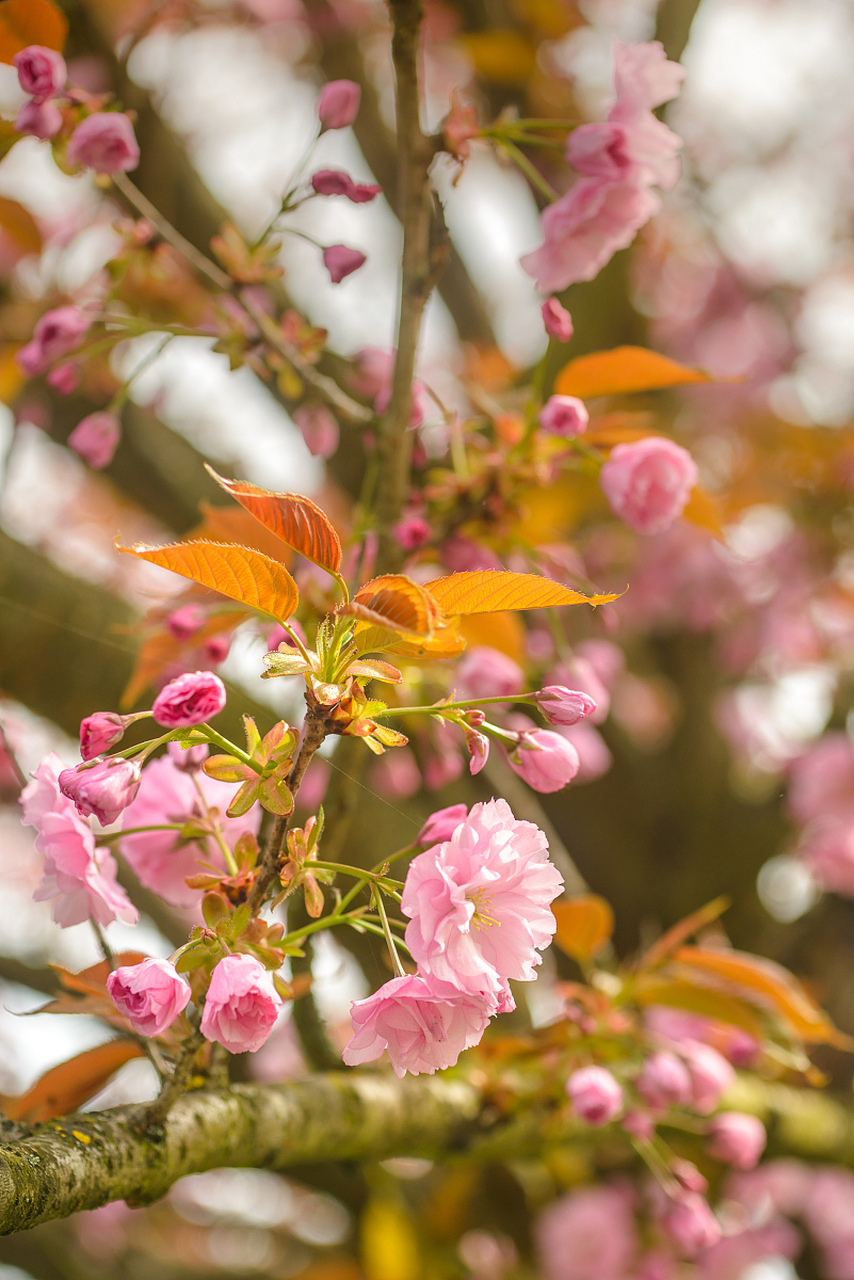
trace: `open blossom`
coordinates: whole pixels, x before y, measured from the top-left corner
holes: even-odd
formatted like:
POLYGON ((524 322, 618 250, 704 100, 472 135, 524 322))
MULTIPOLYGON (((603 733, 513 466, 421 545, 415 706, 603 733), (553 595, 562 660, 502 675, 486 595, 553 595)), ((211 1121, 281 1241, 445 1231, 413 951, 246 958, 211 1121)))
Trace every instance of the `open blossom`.
POLYGON ((578 753, 573 745, 561 735, 548 730, 531 729, 525 731, 519 744, 507 757, 512 768, 531 788, 541 793, 550 793, 563 789, 578 773, 580 765, 578 753))
POLYGON ((106 988, 118 1010, 127 1017, 135 1031, 144 1036, 156 1036, 169 1027, 189 1003, 191 993, 189 984, 179 976, 170 961, 148 957, 136 965, 119 967, 110 973, 106 981, 106 988))
POLYGON ((758 1163, 767 1141, 765 1127, 758 1118, 744 1113, 734 1112, 724 1112, 715 1116, 710 1123, 708 1131, 708 1152, 715 1158, 745 1172, 754 1169, 758 1163))
POLYGON ((370 996, 352 1004, 353 1036, 343 1050, 343 1060, 349 1065, 357 1065, 377 1059, 387 1050, 396 1075, 401 1079, 407 1071, 414 1075, 434 1072, 454 1065, 462 1051, 480 1042, 493 1008, 485 997, 437 980, 434 975, 417 973, 394 978, 370 996))
POLYGON ((208 671, 186 672, 169 682, 158 694, 153 704, 152 715, 156 723, 167 728, 185 728, 200 724, 219 714, 225 706, 227 697, 224 683, 215 673, 208 671))
POLYGON ((87 117, 77 126, 68 143, 67 156, 69 163, 93 169, 99 173, 108 174, 135 169, 139 163, 140 153, 132 125, 128 116, 120 112, 99 112, 87 117))
POLYGON ((578 436, 586 430, 589 420, 589 415, 583 401, 573 396, 553 395, 547 401, 538 415, 539 427, 548 434, 556 436, 570 438, 578 436))
POLYGON ((21 89, 39 103, 56 95, 65 87, 67 72, 65 60, 58 51, 39 45, 30 45, 16 53, 12 60, 17 72, 21 89))
POLYGON ((74 802, 80 812, 85 816, 94 816, 104 826, 111 825, 132 802, 140 786, 140 765, 134 761, 121 759, 107 759, 97 764, 65 769, 59 775, 59 786, 62 793, 74 802))
POLYGON ((80 725, 80 751, 83 761, 90 761, 106 751, 122 739, 128 722, 125 717, 111 712, 97 712, 85 718, 80 725))
POLYGON ((168 742, 167 747, 168 755, 178 770, 190 774, 196 774, 201 770, 209 754, 209 747, 205 742, 185 749, 179 742, 168 742))
POLYGON ((327 458, 333 455, 338 447, 340 433, 338 425, 330 410, 319 404, 306 404, 298 407, 293 413, 293 419, 302 434, 305 444, 312 456, 327 458))
POLYGON ((540 690, 536 696, 537 703, 543 715, 550 724, 561 726, 572 726, 594 713, 597 707, 595 700, 587 694, 579 690, 574 690, 558 685, 549 685, 540 690))
POLYGON ((600 474, 601 487, 613 511, 633 529, 647 535, 665 532, 682 513, 698 478, 697 466, 689 452, 669 439, 653 436, 629 443, 618 444, 612 451, 600 474))
POLYGON ((27 375, 36 376, 46 371, 49 365, 79 346, 91 322, 90 316, 75 306, 68 305, 50 310, 39 319, 35 326, 32 340, 17 352, 16 361, 27 375))
POLYGON ((342 244, 337 244, 327 247, 323 252, 323 261, 333 283, 339 283, 345 278, 360 268, 366 262, 366 255, 360 251, 342 244))
MULTIPOLYGON (((180 828, 192 820, 198 821, 204 816, 201 797, 206 805, 216 810, 224 838, 231 847, 245 830, 257 834, 260 818, 258 805, 242 818, 227 818, 226 810, 233 797, 234 787, 201 773, 193 776, 177 767, 170 755, 148 761, 142 772, 140 788, 133 803, 124 811, 124 829, 175 824, 180 828)), ((187 887, 185 878, 198 874, 208 865, 224 868, 222 854, 213 838, 200 835, 183 839, 179 830, 149 830, 122 837, 120 851, 142 883, 174 906, 191 907, 198 902, 201 891, 187 887)))
POLYGON ((475 646, 467 650, 456 669, 456 685, 458 698, 465 700, 505 696, 511 698, 523 690, 525 682, 524 672, 516 661, 500 650, 487 646, 475 646))
POLYGON ((467 818, 456 827, 449 839, 418 855, 409 866, 400 907, 407 918, 406 943, 421 972, 472 994, 490 993, 496 1000, 504 998, 506 979, 533 980, 540 950, 548 945, 556 927, 550 904, 562 889, 563 879, 548 859, 546 835, 531 823, 517 821, 503 798, 473 806, 467 818))
POLYGON ((623 1090, 613 1075, 604 1068, 593 1065, 574 1071, 566 1083, 566 1090, 576 1115, 592 1127, 600 1127, 617 1118, 622 1111, 624 1104, 623 1090))
POLYGON ((52 138, 61 130, 63 118, 61 110, 54 102, 30 100, 23 104, 16 117, 14 127, 17 132, 45 140, 52 138))
POLYGON ((320 92, 316 106, 317 114, 321 124, 321 131, 341 129, 350 126, 357 116, 361 95, 361 87, 356 83, 345 78, 327 83, 320 92))
POLYGON ((357 183, 343 170, 321 170, 312 175, 311 184, 316 194, 324 196, 343 195, 352 202, 358 204, 371 202, 382 189, 378 184, 357 183))
POLYGON ((93 469, 99 470, 109 465, 113 458, 121 436, 121 425, 117 415, 108 411, 97 411, 83 418, 70 434, 67 443, 93 469))
POLYGON ((222 1045, 231 1053, 255 1052, 266 1042, 274 1025, 282 1000, 273 983, 272 975, 253 957, 245 954, 233 954, 225 957, 215 966, 206 997, 200 1027, 203 1036, 222 1045))

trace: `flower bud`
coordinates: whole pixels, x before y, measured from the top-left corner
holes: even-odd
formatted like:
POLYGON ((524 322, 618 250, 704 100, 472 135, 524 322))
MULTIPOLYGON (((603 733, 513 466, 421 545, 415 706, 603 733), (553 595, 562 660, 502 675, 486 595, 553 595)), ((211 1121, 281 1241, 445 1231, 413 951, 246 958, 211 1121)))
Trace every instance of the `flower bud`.
POLYGON ((360 268, 366 262, 366 255, 357 250, 342 244, 337 244, 328 247, 323 252, 323 261, 333 283, 339 283, 345 278, 360 268))
POLYGON ((673 1174, 685 1190, 703 1194, 708 1190, 708 1180, 704 1177, 693 1163, 685 1159, 678 1157, 672 1160, 670 1167, 673 1174))
POLYGON ((686 1191, 681 1195, 670 1200, 662 1218, 662 1226, 682 1253, 689 1258, 693 1258, 705 1248, 717 1243, 721 1235, 720 1228, 706 1201, 696 1192, 686 1191))
POLYGON ((716 1050, 710 1046, 697 1041, 685 1041, 680 1046, 680 1052, 687 1066, 691 1081, 693 1108, 701 1114, 709 1114, 717 1107, 724 1092, 735 1082, 735 1072, 730 1063, 716 1050))
POLYGON ((312 456, 326 458, 330 457, 337 451, 340 434, 338 425, 332 414, 325 406, 317 404, 305 404, 293 411, 293 419, 302 434, 305 444, 312 456))
POLYGON ((697 466, 689 452, 669 439, 661 437, 648 437, 637 441, 615 445, 600 474, 600 484, 613 512, 639 533, 650 535, 665 532, 682 513, 698 477, 697 466))
POLYGON ((576 1115, 592 1127, 600 1127, 617 1118, 623 1109, 624 1099, 622 1088, 612 1074, 604 1068, 593 1065, 574 1071, 567 1082, 566 1089, 576 1115))
POLYGON ((484 767, 488 759, 490 747, 489 739, 475 729, 466 724, 465 729, 466 746, 470 756, 469 770, 472 776, 477 775, 484 767))
POLYGON ((205 1001, 200 1027, 202 1035, 209 1040, 221 1043, 230 1053, 256 1052, 267 1040, 274 1024, 282 1001, 273 984, 272 976, 254 957, 244 954, 232 954, 223 958, 215 967, 205 1001))
POLYGON ((171 963, 163 959, 147 958, 134 966, 120 966, 108 975, 106 982, 106 988, 118 1010, 127 1017, 136 1033, 149 1037, 158 1035, 169 1027, 189 1003, 191 992, 189 984, 180 977, 171 963))
POLYGON ((422 546, 430 540, 431 534, 431 528, 427 520, 422 516, 415 514, 411 514, 404 517, 391 528, 391 535, 402 549, 406 551, 412 551, 422 546))
POLYGON ((548 685, 537 693, 536 700, 545 719, 551 724, 563 726, 572 726, 597 710, 597 703, 586 693, 557 685, 548 685))
POLYGON ((429 817, 419 832, 414 843, 423 846, 430 846, 447 841, 459 825, 466 820, 468 812, 466 804, 457 804, 437 811, 429 817))
POLYGON ((137 762, 117 758, 105 760, 93 766, 80 766, 63 770, 58 776, 59 791, 73 801, 83 816, 94 816, 104 826, 110 825, 135 798, 140 784, 140 767, 137 762))
POLYGON ((17 52, 12 60, 17 72, 20 85, 24 92, 31 96, 38 104, 60 93, 65 86, 67 78, 67 70, 65 60, 59 52, 53 49, 38 45, 31 45, 17 52))
POLYGON ((98 173, 107 174, 135 169, 139 162, 140 155, 132 124, 128 116, 120 112, 99 112, 87 117, 77 126, 68 143, 67 158, 70 164, 93 169, 98 173))
POLYGON ((541 312, 546 332, 549 336, 563 343, 568 342, 573 333, 573 326, 570 314, 555 297, 551 297, 542 304, 541 312))
POLYGON ((83 761, 89 761, 104 753, 121 740, 128 723, 126 717, 110 712, 97 712, 83 719, 80 724, 80 751, 83 761))
POLYGON ((683 1106, 689 1103, 692 1097, 692 1089, 691 1078, 685 1065, 676 1055, 667 1051, 660 1051, 654 1053, 647 1058, 636 1083, 638 1091, 648 1104, 657 1111, 665 1111, 672 1105, 683 1106))
POLYGON ((747 1171, 754 1169, 758 1163, 767 1141, 765 1128, 759 1119, 747 1114, 735 1112, 723 1112, 713 1118, 708 1129, 708 1151, 711 1156, 740 1170, 747 1171))
POLYGON ((326 196, 343 195, 353 202, 358 204, 371 202, 382 189, 378 184, 363 184, 357 183, 345 172, 341 170, 321 170, 312 175, 311 184, 316 194, 326 196))
POLYGON ((358 111, 361 95, 361 86, 350 80, 342 79, 329 82, 323 87, 318 97, 316 107, 318 117, 321 123, 321 132, 348 127, 353 123, 358 111))
POLYGON ((55 136, 62 128, 62 112, 54 102, 30 100, 22 105, 15 119, 14 128, 20 133, 46 140, 55 136))
POLYGON ((79 346, 91 322, 90 317, 78 307, 68 305, 47 311, 36 323, 32 340, 16 353, 16 361, 23 371, 31 377, 45 372, 52 363, 79 346))
POLYGON ((108 411, 99 411, 86 416, 69 435, 67 443, 93 469, 100 470, 107 466, 112 460, 121 436, 121 425, 116 415, 108 411))
POLYGON ((511 767, 531 788, 541 793, 551 793, 562 789, 574 778, 580 768, 580 760, 575 747, 558 734, 547 730, 531 730, 524 733, 519 745, 508 757, 511 767))
POLYGON ((221 712, 226 704, 226 690, 220 678, 211 671, 184 674, 169 682, 158 694, 151 709, 155 722, 167 728, 184 728, 200 724, 221 712))
POLYGON ((205 611, 197 604, 188 604, 169 613, 165 620, 165 627, 176 640, 183 641, 188 639, 200 629, 205 619, 205 611))
POLYGON ((551 435, 570 438, 580 435, 586 430, 589 420, 589 414, 583 402, 578 397, 554 395, 545 404, 537 417, 541 429, 551 435))

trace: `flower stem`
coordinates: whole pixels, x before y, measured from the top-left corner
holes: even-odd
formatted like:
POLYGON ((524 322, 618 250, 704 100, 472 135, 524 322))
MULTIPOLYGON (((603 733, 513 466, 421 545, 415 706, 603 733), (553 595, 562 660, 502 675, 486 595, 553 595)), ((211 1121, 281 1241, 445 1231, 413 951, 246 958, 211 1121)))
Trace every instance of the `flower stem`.
POLYGON ((398 954, 395 941, 390 928, 381 891, 375 887, 373 892, 373 896, 382 925, 383 931, 396 977, 402 977, 406 976, 398 954))

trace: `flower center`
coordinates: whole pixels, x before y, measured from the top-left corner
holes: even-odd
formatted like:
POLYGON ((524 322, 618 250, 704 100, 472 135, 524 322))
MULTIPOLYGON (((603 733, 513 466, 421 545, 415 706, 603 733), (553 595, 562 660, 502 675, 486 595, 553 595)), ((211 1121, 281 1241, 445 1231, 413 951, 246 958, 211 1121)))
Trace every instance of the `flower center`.
POLYGON ((492 898, 484 886, 482 886, 467 893, 466 898, 474 905, 474 913, 471 923, 478 929, 495 925, 500 926, 501 921, 489 914, 492 898))

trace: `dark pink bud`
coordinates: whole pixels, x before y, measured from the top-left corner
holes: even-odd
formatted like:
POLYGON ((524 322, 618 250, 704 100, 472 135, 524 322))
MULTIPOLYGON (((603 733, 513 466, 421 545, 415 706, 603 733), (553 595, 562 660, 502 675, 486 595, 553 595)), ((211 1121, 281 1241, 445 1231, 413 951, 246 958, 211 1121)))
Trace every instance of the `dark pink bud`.
POLYGON ((33 339, 16 354, 16 362, 30 377, 44 373, 51 364, 79 346, 91 322, 90 317, 75 306, 69 305, 47 311, 35 325, 33 339))
POLYGON ((46 381, 50 386, 62 395, 69 395, 78 387, 80 379, 80 370, 76 364, 70 361, 57 366, 47 374, 46 381))
POLYGON ((598 708, 593 698, 583 692, 556 685, 550 685, 539 691, 535 697, 545 719, 551 724, 565 726, 572 726, 591 714, 598 708))
POLYGON ((14 128, 20 133, 46 140, 55 136, 62 128, 62 112, 53 101, 33 101, 26 102, 20 109, 14 123, 14 128))
POLYGON ((218 665, 226 659, 230 648, 230 641, 229 637, 222 635, 209 637, 204 644, 204 651, 205 659, 213 665, 218 665))
POLYGON ((343 79, 329 82, 323 88, 318 96, 316 108, 318 117, 321 123, 321 132, 348 127, 353 123, 358 112, 361 95, 361 86, 350 80, 343 79))
POLYGON ((189 604, 171 612, 165 619, 165 625, 170 634, 179 641, 187 640, 197 632, 205 621, 205 612, 199 605, 189 604))
POLYGON ((589 414, 583 402, 576 397, 556 395, 549 398, 538 415, 538 421, 542 430, 551 435, 569 438, 580 435, 586 430, 589 420, 589 414))
POLYGON ((137 1033, 149 1037, 158 1035, 169 1027, 189 1003, 191 992, 189 984, 180 977, 171 962, 161 959, 147 958, 138 964, 131 966, 121 966, 110 973, 106 981, 107 990, 117 1008, 128 1020, 137 1033))
POLYGON ((133 761, 115 758, 103 761, 93 766, 80 766, 63 770, 58 777, 59 790, 70 799, 84 816, 94 816, 104 826, 111 824, 134 799, 140 786, 140 765, 133 761))
POLYGON ((725 1112, 713 1117, 708 1130, 708 1152, 716 1159, 747 1172, 755 1168, 765 1148, 767 1140, 765 1128, 759 1119, 747 1114, 735 1112, 725 1112))
POLYGON ((20 85, 23 90, 39 103, 54 96, 64 88, 67 80, 67 70, 65 61, 61 54, 53 49, 38 45, 30 45, 15 55, 12 61, 17 71, 20 85))
POLYGON ((184 749, 178 742, 169 742, 167 746, 167 751, 175 767, 184 773, 191 774, 200 772, 209 753, 209 746, 205 743, 184 749))
POLYGON ((323 262, 328 271, 333 283, 338 283, 361 267, 366 262, 366 255, 357 250, 340 244, 330 246, 323 251, 323 262))
POLYGON ((343 195, 356 204, 371 202, 381 191, 381 187, 376 184, 358 184, 345 172, 341 170, 322 170, 315 173, 311 179, 311 185, 316 193, 323 196, 343 195))
POLYGON ((565 343, 569 341, 573 333, 573 326, 570 314, 555 297, 551 297, 542 304, 541 312, 545 329, 547 334, 558 341, 565 343))
POLYGON ((184 728, 199 724, 220 713, 226 704, 226 690, 220 678, 211 671, 184 674, 171 681, 160 691, 152 706, 152 714, 155 722, 167 728, 184 728))
POLYGON ((80 165, 104 174, 133 170, 139 163, 139 149, 131 122, 127 116, 120 112, 100 112, 87 117, 77 126, 67 146, 67 157, 70 165, 80 165))
POLYGON ((121 740, 128 722, 125 717, 111 712, 98 712, 87 717, 80 723, 80 748, 81 756, 84 761, 89 761, 104 753, 121 740))
POLYGON ((610 1072, 598 1066, 587 1066, 576 1071, 567 1079, 566 1090, 576 1116, 592 1127, 600 1127, 616 1119, 622 1111, 624 1100, 622 1088, 610 1072))
POLYGON ((416 837, 415 844, 429 846, 447 841, 459 825, 466 820, 468 812, 466 804, 457 804, 437 811, 428 819, 416 837))
POLYGON ((560 735, 548 730, 533 730, 525 733, 519 747, 508 756, 512 769, 533 789, 541 793, 550 793, 560 790, 574 778, 580 767, 579 757, 575 747, 560 735))
POLYGON ((429 523, 421 516, 413 514, 404 517, 391 528, 391 534, 400 547, 407 551, 415 550, 428 542, 431 536, 431 529, 429 523))
POLYGON ((112 460, 121 436, 121 425, 116 415, 108 411, 99 411, 85 417, 69 435, 67 443, 76 453, 94 469, 104 469, 112 460))

